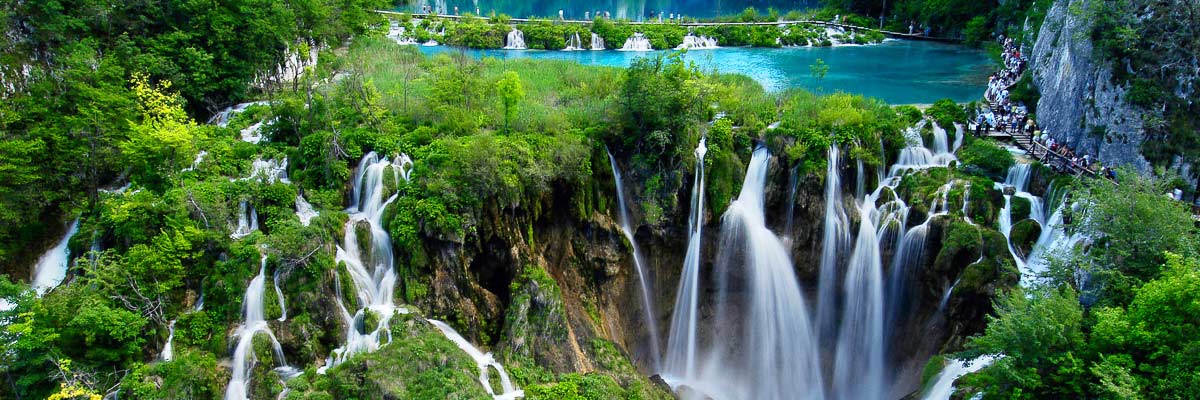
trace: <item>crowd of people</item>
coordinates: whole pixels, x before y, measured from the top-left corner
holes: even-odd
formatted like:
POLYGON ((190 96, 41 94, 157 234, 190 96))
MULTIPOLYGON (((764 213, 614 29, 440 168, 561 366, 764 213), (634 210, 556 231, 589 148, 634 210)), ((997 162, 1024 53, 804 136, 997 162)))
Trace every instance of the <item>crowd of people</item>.
POLYGON ((1044 148, 1044 153, 1039 155, 1036 151, 1029 153, 1052 168, 1059 170, 1081 170, 1116 181, 1116 172, 1089 154, 1077 152, 1068 145, 1053 138, 1049 132, 1042 132, 1035 119, 1031 118, 1025 106, 1010 99, 1010 90, 1021 77, 1028 63, 1028 58, 1011 38, 1001 38, 1003 68, 989 78, 988 88, 983 95, 988 107, 978 111, 974 126, 977 135, 993 130, 1010 134, 1031 137, 1033 143, 1044 148))

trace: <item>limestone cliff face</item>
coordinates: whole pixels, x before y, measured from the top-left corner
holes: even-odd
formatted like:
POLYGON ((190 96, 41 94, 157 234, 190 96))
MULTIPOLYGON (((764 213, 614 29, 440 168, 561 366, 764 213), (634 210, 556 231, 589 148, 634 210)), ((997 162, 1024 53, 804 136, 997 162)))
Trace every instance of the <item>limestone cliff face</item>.
POLYGON ((1144 125, 1145 113, 1125 100, 1127 88, 1113 84, 1111 64, 1094 51, 1093 43, 1089 38, 1090 24, 1087 19, 1072 12, 1072 6, 1083 7, 1088 0, 1057 0, 1049 10, 1042 25, 1031 53, 1030 65, 1034 80, 1042 95, 1038 105, 1038 119, 1043 129, 1056 139, 1069 145, 1081 154, 1092 154, 1106 164, 1131 166, 1144 173, 1151 172, 1151 164, 1142 156, 1141 145, 1148 138, 1144 125))

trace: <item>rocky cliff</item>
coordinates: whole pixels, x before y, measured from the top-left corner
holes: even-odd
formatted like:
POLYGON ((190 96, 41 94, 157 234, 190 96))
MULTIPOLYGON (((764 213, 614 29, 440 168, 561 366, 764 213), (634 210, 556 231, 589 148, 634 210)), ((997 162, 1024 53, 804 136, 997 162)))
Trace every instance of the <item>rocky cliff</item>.
POLYGON ((1088 2, 1083 0, 1059 0, 1054 3, 1046 15, 1030 55, 1030 65, 1034 80, 1042 95, 1037 105, 1039 122, 1045 132, 1060 142, 1066 143, 1081 154, 1092 154, 1107 164, 1132 166, 1142 172, 1150 172, 1151 165, 1142 154, 1141 145, 1148 137, 1143 123, 1145 112, 1127 102, 1127 88, 1113 84, 1113 71, 1110 63, 1095 51, 1094 43, 1090 40, 1091 22, 1070 9, 1083 6, 1088 2))

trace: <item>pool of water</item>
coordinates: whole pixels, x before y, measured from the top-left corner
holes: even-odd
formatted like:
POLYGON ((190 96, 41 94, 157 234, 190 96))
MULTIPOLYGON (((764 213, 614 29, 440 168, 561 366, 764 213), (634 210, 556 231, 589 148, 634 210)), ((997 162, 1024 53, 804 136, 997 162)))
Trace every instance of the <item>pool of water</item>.
POLYGON ((748 7, 754 7, 762 14, 766 14, 768 8, 772 7, 782 12, 811 8, 817 4, 817 0, 419 0, 412 6, 400 8, 405 11, 421 11, 423 6, 429 6, 444 14, 453 14, 456 6, 460 13, 477 13, 483 15, 490 15, 492 11, 520 18, 535 16, 546 17, 557 17, 559 10, 563 11, 564 17, 570 19, 584 19, 586 11, 594 15, 595 11, 607 12, 614 18, 625 18, 633 20, 648 20, 652 14, 682 14, 689 17, 707 18, 716 16, 736 14, 748 7))
MULTIPOLYGON (((817 48, 722 48, 710 50, 692 50, 685 57, 696 62, 702 69, 751 76, 771 92, 798 87, 821 93, 846 92, 878 98, 892 104, 928 104, 945 97, 962 103, 978 99, 984 91, 988 74, 993 66, 984 52, 955 45, 910 41, 889 41, 875 46, 848 46, 817 48), (817 79, 810 68, 820 58, 829 68, 823 79, 817 79)), ((424 53, 463 52, 477 57, 554 59, 575 61, 587 65, 626 67, 636 58, 664 54, 666 51, 644 52, 594 51, 478 50, 439 46, 421 48, 424 53)))

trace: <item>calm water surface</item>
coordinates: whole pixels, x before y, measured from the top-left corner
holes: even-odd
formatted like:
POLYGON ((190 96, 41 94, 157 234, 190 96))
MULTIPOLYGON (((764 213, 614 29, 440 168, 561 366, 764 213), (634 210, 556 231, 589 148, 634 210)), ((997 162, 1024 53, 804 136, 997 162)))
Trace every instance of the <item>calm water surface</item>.
MULTIPOLYGON (((954 45, 907 41, 889 41, 876 46, 845 46, 841 47, 769 49, 765 48, 727 48, 691 51, 685 56, 707 70, 751 76, 769 90, 776 91, 796 87, 824 93, 847 92, 878 98, 893 104, 928 104, 945 97, 962 103, 978 99, 985 89, 987 76, 993 65, 983 52, 954 45), (822 59, 829 67, 828 73, 820 80, 813 76, 810 66, 822 59)), ((476 50, 440 46, 421 48, 424 53, 462 52, 478 57, 551 59, 575 61, 587 65, 626 67, 636 58, 664 54, 665 51, 645 52, 595 51, 476 50)))

